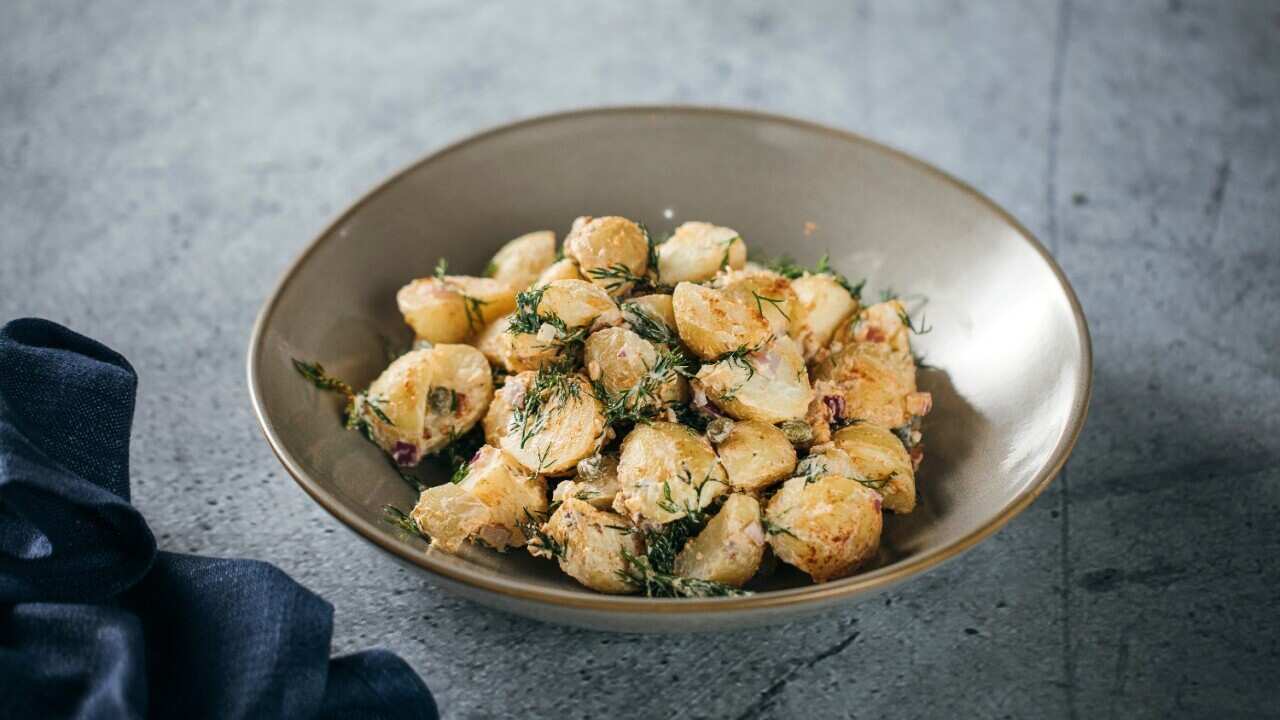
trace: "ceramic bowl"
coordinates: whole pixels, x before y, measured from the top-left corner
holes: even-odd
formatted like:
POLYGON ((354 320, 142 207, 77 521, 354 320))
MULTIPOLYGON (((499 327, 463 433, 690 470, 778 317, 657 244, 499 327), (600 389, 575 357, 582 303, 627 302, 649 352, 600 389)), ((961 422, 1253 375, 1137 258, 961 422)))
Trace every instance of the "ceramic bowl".
POLYGON ((376 188, 340 216, 289 268, 257 318, 248 353, 248 378, 254 408, 271 448, 303 489, 356 534, 427 574, 442 587, 487 605, 544 620, 619 631, 705 630, 776 622, 850 603, 921 574, 986 539, 1034 500, 1063 466, 1084 422, 1091 387, 1091 349, 1085 317, 1066 278, 1042 245, 1011 216, 977 191, 928 164, 857 135, 788 118, 720 109, 657 107, 589 110, 537 118, 481 133, 421 159, 376 188), (687 220, 709 220, 738 229, 755 257, 786 253, 809 265, 828 252, 834 266, 853 278, 866 277, 869 298, 890 287, 912 299, 933 330, 913 340, 930 367, 919 380, 935 401, 925 424, 926 457, 918 478, 921 506, 910 516, 887 516, 883 550, 874 566, 853 577, 814 586, 795 571, 778 573, 771 585, 746 598, 658 599, 597 594, 576 584, 552 564, 515 551, 504 555, 473 546, 457 556, 430 549, 383 522, 383 505, 411 508, 416 497, 376 447, 339 426, 340 398, 317 391, 296 375, 291 358, 311 359, 356 385, 365 385, 386 365, 386 343, 406 345, 411 338, 396 309, 395 292, 407 280, 430 274, 438 258, 447 257, 454 272, 478 274, 502 242, 533 229, 554 229, 561 238, 575 216, 624 215, 661 232, 687 220))

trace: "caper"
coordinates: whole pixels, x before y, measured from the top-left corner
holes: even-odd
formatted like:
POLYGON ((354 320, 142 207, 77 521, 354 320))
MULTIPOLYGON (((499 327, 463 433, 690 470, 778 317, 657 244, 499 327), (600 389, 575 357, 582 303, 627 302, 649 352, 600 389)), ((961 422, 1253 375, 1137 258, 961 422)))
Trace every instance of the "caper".
POLYGON ((706 430, 707 438, 713 443, 718 444, 724 442, 730 434, 734 426, 734 421, 726 417, 717 417, 708 424, 706 430))
POLYGON ((432 411, 439 414, 444 414, 452 411, 455 403, 456 392, 446 387, 435 387, 430 392, 428 396, 429 405, 432 411))
POLYGON ((789 441, 794 445, 804 445, 813 441, 813 433, 812 429, 806 422, 799 420, 788 420, 781 423, 780 428, 789 441))

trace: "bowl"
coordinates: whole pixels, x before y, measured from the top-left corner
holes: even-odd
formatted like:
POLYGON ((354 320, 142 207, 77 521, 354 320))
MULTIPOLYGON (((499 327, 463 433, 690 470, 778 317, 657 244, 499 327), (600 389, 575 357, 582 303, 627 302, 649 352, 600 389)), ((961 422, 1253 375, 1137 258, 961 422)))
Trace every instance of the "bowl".
POLYGON ((381 184, 343 213, 290 266, 257 318, 248 353, 248 378, 253 407, 271 448, 302 489, 359 536, 432 577, 437 585, 494 608, 548 621, 616 631, 679 631, 720 629, 785 621, 862 599, 938 566, 995 532, 1034 500, 1063 466, 1084 423, 1091 386, 1091 342, 1082 310, 1063 272, 1033 235, 987 197, 930 165, 860 136, 790 118, 733 110, 684 107, 600 108, 540 117, 481 133, 429 155, 381 184), (926 455, 918 477, 921 505, 912 515, 886 517, 883 549, 874 566, 851 578, 811 585, 797 572, 779 573, 770 586, 744 598, 666 599, 598 594, 578 585, 545 560, 469 546, 458 556, 432 549, 383 522, 384 504, 410 508, 417 497, 376 447, 338 424, 342 398, 313 389, 294 372, 292 358, 321 362, 332 373, 363 387, 385 367, 387 345, 408 345, 411 335, 398 314, 394 294, 407 280, 430 274, 438 258, 447 257, 454 272, 478 274, 500 244, 529 230, 551 228, 561 237, 576 215, 625 215, 661 232, 687 220, 708 220, 733 227, 745 237, 753 257, 786 253, 809 265, 828 252, 833 265, 852 278, 867 277, 869 297, 895 287, 924 314, 933 331, 915 338, 915 349, 933 369, 921 371, 920 386, 933 394, 934 407, 924 424, 926 455))

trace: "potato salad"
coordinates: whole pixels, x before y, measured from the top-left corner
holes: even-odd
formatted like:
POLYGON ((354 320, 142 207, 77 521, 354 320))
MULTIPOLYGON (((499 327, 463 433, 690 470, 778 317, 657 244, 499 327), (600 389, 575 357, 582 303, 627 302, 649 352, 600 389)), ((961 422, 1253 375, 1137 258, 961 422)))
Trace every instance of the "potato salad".
POLYGON ((876 562, 886 513, 909 514, 917 504, 916 472, 923 458, 921 419, 931 410, 931 394, 919 391, 911 335, 926 331, 890 292, 873 304, 824 258, 811 268, 784 259, 754 262, 739 231, 707 222, 685 222, 661 239, 633 219, 611 216, 576 218, 560 244, 552 230, 517 236, 497 251, 481 276, 452 275, 443 259, 433 274, 407 282, 394 299, 417 340, 361 392, 325 374, 321 366, 294 360, 299 371, 318 386, 347 395, 346 423, 385 451, 398 470, 427 461, 448 463, 452 481, 426 487, 409 472, 400 473, 421 492, 413 509, 387 508, 394 523, 430 541, 430 551, 457 553, 471 544, 499 552, 528 552, 594 591, 668 597, 707 597, 750 593, 784 562, 819 583, 846 577, 876 562))

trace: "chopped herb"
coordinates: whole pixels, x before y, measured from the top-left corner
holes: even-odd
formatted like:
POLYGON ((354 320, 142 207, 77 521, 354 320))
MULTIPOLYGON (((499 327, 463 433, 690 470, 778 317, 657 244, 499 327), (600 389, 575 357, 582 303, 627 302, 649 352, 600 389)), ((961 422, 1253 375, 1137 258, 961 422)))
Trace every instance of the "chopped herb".
POLYGON ((446 276, 448 268, 448 262, 446 258, 440 257, 434 269, 433 275, 435 279, 443 281, 446 276))
POLYGON ((751 292, 755 300, 758 311, 763 317, 764 313, 762 303, 770 303, 778 313, 785 319, 789 321, 790 319, 788 315, 782 307, 787 303, 787 299, 773 298, 760 295, 753 290, 751 292))
POLYGON ((806 267, 796 264, 791 257, 784 255, 765 263, 766 267, 789 279, 796 279, 808 274, 824 274, 830 276, 843 287, 856 299, 860 299, 862 291, 865 285, 865 279, 861 280, 856 283, 851 283, 846 276, 836 271, 831 265, 829 259, 829 254, 824 254, 812 270, 806 267))
POLYGON ((660 347, 655 362, 631 387, 611 393, 600 380, 593 382, 593 393, 603 407, 607 425, 625 422, 636 423, 646 423, 658 414, 664 405, 661 396, 662 388, 676 378, 685 359, 671 349, 660 347))
POLYGON ((919 328, 914 324, 909 314, 905 310, 899 311, 899 317, 904 325, 913 333, 919 335, 926 334, 932 330, 932 326, 926 326, 924 316, 922 313, 919 328))
POLYGON ((731 248, 734 242, 740 240, 740 236, 733 236, 724 242, 724 251, 719 266, 720 269, 725 269, 729 267, 730 255, 731 248))
POLYGON ((362 394, 364 400, 363 404, 368 407, 375 416, 381 421, 388 426, 395 427, 395 425, 380 406, 387 401, 383 396, 374 397, 362 394))
POLYGON ((562 543, 541 528, 548 519, 551 512, 545 513, 530 511, 527 507, 524 511, 527 520, 517 523, 527 539, 532 554, 538 557, 553 558, 564 561, 568 550, 568 542, 562 543))
POLYGON ((798 537, 790 530, 782 526, 772 523, 766 519, 762 519, 761 521, 764 531, 769 535, 785 534, 794 537, 798 537))
POLYGON ((422 530, 412 518, 397 507, 388 504, 383 507, 385 521, 410 535, 418 537, 426 541, 431 542, 430 536, 422 530))
POLYGON ((540 432, 544 427, 549 413, 562 407, 571 400, 577 399, 580 395, 580 385, 572 375, 572 363, 553 363, 541 366, 526 391, 522 402, 512 410, 508 429, 520 432, 520 448, 524 447, 530 438, 540 432))
POLYGON ((296 371, 318 388, 327 391, 338 392, 350 399, 355 396, 354 390, 345 382, 337 378, 328 375, 320 363, 308 363, 292 358, 292 363, 296 371))
POLYGON ((486 265, 483 272, 483 277, 494 277, 498 269, 496 263, 490 260, 486 265))
POLYGON ((624 548, 620 551, 628 568, 618 571, 619 577, 626 582, 642 590, 647 597, 717 597, 750 595, 752 593, 722 583, 694 578, 681 577, 668 572, 657 571, 646 556, 636 556, 624 548))
POLYGON ((648 278, 636 274, 626 265, 622 263, 616 263, 607 267, 592 268, 587 271, 587 275, 592 279, 605 280, 605 286, 607 290, 615 290, 630 283, 635 287, 648 286, 648 278))
POLYGON ((419 493, 426 489, 427 485, 414 475, 407 472, 400 466, 388 454, 387 458, 389 463, 401 479, 414 490, 419 493))

